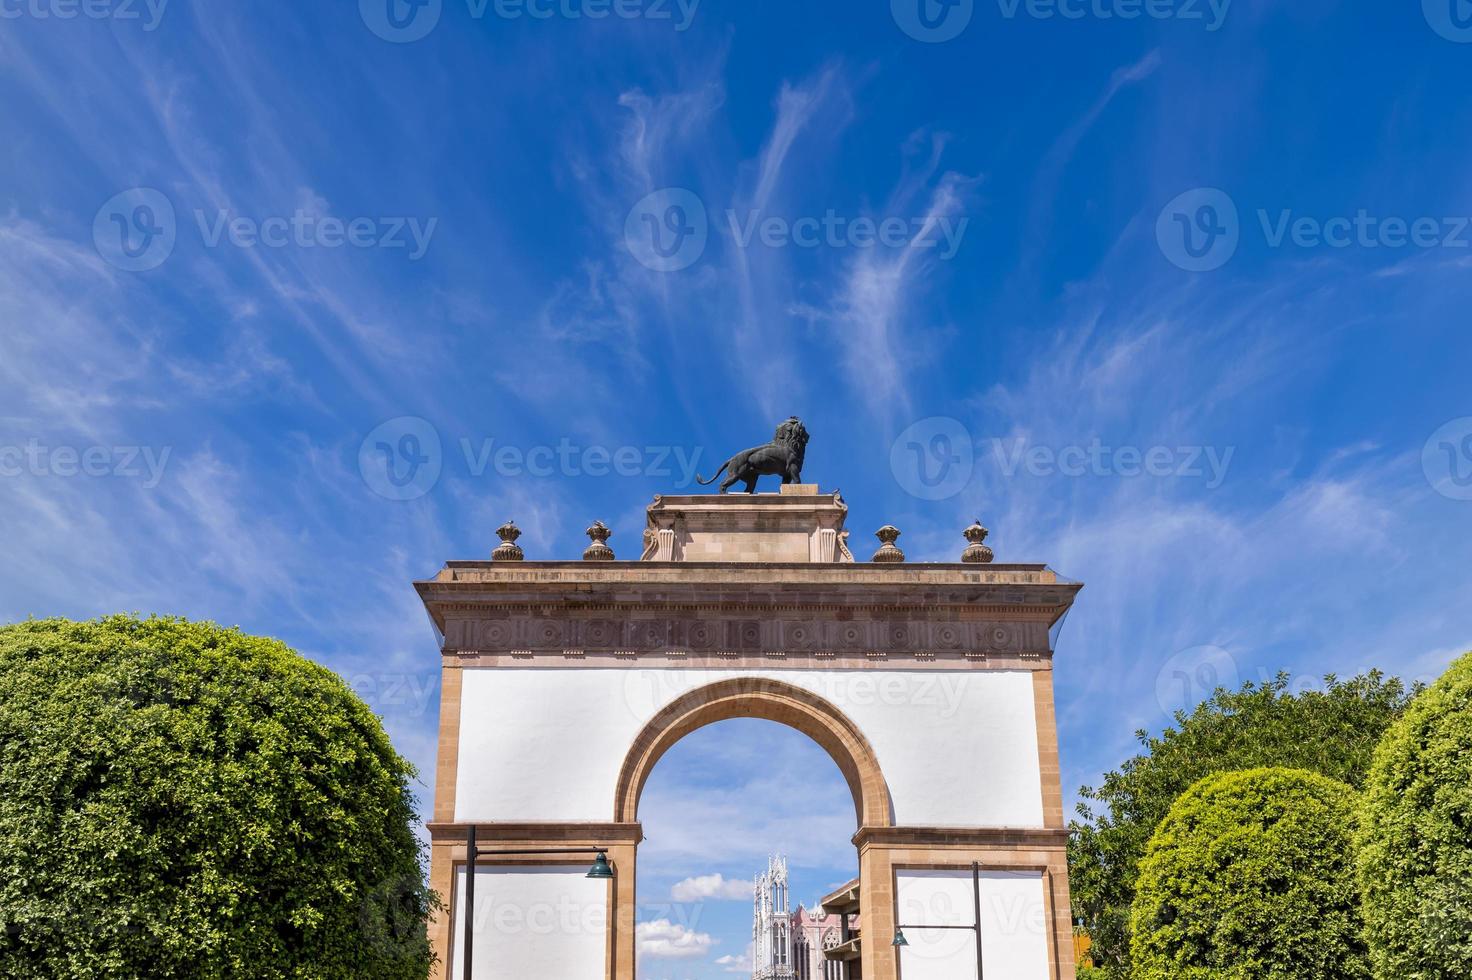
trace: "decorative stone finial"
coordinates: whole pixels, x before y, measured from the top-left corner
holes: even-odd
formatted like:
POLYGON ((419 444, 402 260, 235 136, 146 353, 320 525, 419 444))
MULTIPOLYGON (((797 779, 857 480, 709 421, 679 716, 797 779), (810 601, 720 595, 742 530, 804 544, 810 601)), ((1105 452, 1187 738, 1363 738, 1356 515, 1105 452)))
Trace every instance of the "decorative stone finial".
POLYGON ((887 525, 875 532, 876 536, 881 542, 881 546, 872 557, 870 561, 880 563, 897 563, 906 560, 902 551, 894 544, 901 534, 900 530, 891 525, 887 525))
POLYGON ((524 551, 515 543, 522 533, 513 522, 509 521, 496 530, 502 542, 492 553, 492 561, 524 561, 524 551))
POLYGON ((983 543, 990 531, 977 520, 973 525, 965 529, 963 533, 965 537, 970 543, 963 553, 961 559, 965 563, 992 563, 994 556, 992 549, 983 543))
POLYGON ((593 542, 583 553, 583 561, 612 561, 615 557, 613 550, 607 545, 607 541, 613 532, 601 521, 595 521, 585 532, 593 542))

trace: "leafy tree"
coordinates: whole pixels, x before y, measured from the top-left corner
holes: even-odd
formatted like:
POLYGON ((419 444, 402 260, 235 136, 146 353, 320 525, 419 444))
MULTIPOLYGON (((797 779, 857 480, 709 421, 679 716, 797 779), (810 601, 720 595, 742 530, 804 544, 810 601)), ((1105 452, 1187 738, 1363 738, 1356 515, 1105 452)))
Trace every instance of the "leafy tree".
POLYGON ((411 766, 394 752, 377 718, 336 674, 297 655, 280 642, 182 619, 115 616, 92 622, 32 621, 0 628, 0 976, 19 978, 92 977, 423 978, 431 964, 425 925, 435 900, 422 883, 411 766))
POLYGON ((1454 663, 1446 674, 1414 700, 1402 719, 1393 726, 1377 749, 1364 798, 1360 844, 1359 872, 1372 960, 1377 977, 1396 980, 1464 980, 1472 975, 1472 653, 1454 663))
POLYGON ((1376 745, 1388 726, 1402 713, 1411 696, 1400 682, 1376 672, 1345 682, 1326 676, 1324 689, 1292 694, 1286 673, 1261 686, 1249 683, 1237 691, 1219 690, 1192 713, 1177 712, 1174 725, 1157 738, 1137 732, 1143 751, 1106 776, 1098 789, 1084 786, 1069 848, 1074 914, 1084 920, 1094 944, 1091 952, 1098 980, 1129 979, 1129 913, 1134 898, 1138 864, 1153 833, 1179 795, 1200 779, 1213 773, 1276 766, 1309 770, 1358 788, 1362 786, 1376 745))
POLYGON ((1140 872, 1132 916, 1133 977, 1137 980, 1368 980, 1370 974, 1354 874, 1353 841, 1356 792, 1349 786, 1303 770, 1269 768, 1207 776, 1178 799, 1150 841, 1140 872))

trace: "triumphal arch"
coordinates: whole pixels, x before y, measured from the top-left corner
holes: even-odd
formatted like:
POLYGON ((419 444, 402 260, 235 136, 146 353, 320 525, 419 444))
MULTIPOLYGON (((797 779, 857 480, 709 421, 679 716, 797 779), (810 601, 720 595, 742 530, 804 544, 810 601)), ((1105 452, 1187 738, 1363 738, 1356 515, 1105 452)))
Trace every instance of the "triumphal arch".
POLYGON ((654 765, 683 735, 724 719, 751 716, 788 725, 821 744, 842 772, 854 797, 859 878, 830 897, 833 911, 857 914, 858 932, 833 951, 849 978, 935 980, 984 976, 1001 980, 1073 980, 1074 966, 1053 689, 1053 639, 1079 588, 1041 565, 995 563, 979 526, 967 529, 955 563, 907 563, 888 526, 871 560, 855 560, 848 546, 844 500, 813 485, 786 483, 778 493, 659 496, 650 504, 639 560, 615 560, 603 524, 588 529, 593 543, 581 560, 526 560, 509 524, 491 560, 453 561, 417 588, 443 640, 443 684, 431 838, 432 884, 448 905, 431 927, 440 976, 484 980, 635 980, 639 795, 654 765), (467 853, 477 852, 469 881, 467 853))

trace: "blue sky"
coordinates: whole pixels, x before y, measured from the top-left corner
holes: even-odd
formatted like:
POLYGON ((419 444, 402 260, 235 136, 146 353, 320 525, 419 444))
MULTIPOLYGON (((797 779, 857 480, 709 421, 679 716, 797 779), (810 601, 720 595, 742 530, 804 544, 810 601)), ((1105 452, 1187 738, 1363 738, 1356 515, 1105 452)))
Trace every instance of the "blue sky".
MULTIPOLYGON (((210 618, 281 638, 348 676, 381 713, 402 750, 428 770, 437 700, 434 639, 410 584, 450 558, 487 557, 503 520, 518 521, 529 557, 576 557, 592 519, 610 523, 620 556, 636 554, 644 505, 798 413, 813 433, 806 475, 850 501, 853 550, 866 557, 880 524, 895 523, 911 560, 955 559, 973 517, 989 525, 999 561, 1043 561, 1087 585, 1059 640, 1057 682, 1066 790, 1092 780, 1209 683, 1379 667, 1423 678, 1472 645, 1468 568, 1472 499, 1471 272, 1472 28, 1465 0, 1369 5, 1323 0, 983 2, 874 3, 434 2, 299 4, 3 0, 0 11, 0 506, 0 619, 137 610, 210 618)), ((673 763, 647 819, 770 779, 761 759, 813 773, 796 736, 758 735, 718 787, 673 763)), ((687 874, 750 875, 752 826, 732 827, 687 874)), ((713 977, 746 930, 744 907, 705 957, 665 960, 650 977, 713 977)), ((846 869, 794 854, 815 891, 846 869)), ((833 820, 832 794, 814 789, 812 813, 833 820)))

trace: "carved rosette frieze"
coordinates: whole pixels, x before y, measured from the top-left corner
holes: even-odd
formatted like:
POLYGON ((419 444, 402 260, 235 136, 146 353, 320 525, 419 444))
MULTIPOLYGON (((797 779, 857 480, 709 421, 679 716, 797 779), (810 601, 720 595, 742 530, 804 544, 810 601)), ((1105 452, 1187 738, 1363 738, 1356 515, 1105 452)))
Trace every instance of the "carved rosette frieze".
POLYGON ((785 617, 759 621, 717 615, 695 616, 642 616, 624 619, 572 616, 560 620, 542 615, 514 613, 495 618, 458 618, 448 621, 444 647, 448 652, 538 654, 591 653, 724 655, 728 654, 859 655, 871 653, 898 656, 971 655, 1046 655, 1050 650, 1047 623, 1035 620, 970 620, 930 621, 921 619, 785 617))

